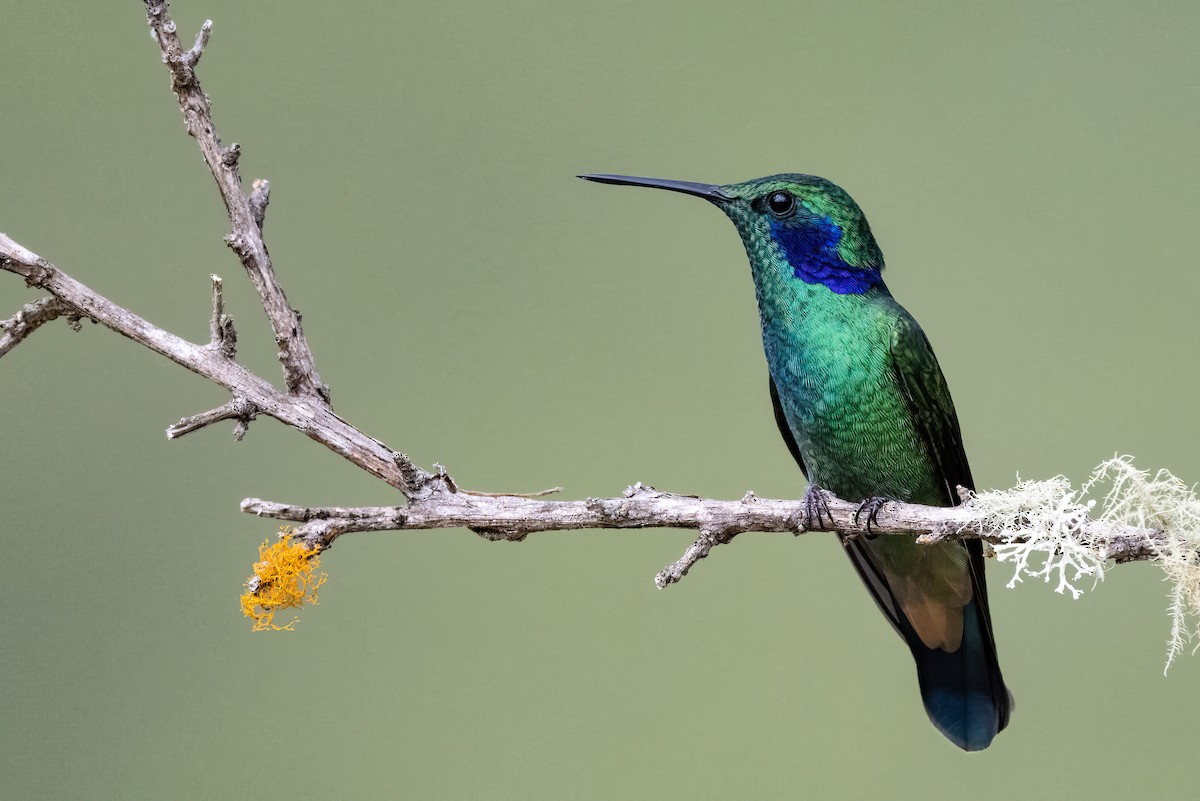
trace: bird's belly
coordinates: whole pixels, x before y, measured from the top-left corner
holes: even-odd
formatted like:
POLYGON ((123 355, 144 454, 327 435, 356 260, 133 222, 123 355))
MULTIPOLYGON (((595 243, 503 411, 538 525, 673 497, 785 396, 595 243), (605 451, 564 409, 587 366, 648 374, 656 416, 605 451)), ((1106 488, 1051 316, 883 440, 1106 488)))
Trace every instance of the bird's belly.
POLYGON ((884 357, 872 358, 828 348, 823 360, 779 360, 772 371, 786 418, 804 459, 810 481, 846 500, 857 501, 877 496, 937 504, 940 495, 934 464, 915 430, 906 402, 884 357))

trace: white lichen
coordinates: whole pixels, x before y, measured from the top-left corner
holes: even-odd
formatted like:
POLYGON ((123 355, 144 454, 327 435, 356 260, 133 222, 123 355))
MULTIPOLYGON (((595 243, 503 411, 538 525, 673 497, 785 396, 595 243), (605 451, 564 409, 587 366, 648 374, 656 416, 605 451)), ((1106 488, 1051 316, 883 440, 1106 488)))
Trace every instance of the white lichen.
POLYGON ((1082 526, 1089 518, 1096 502, 1083 499, 1083 491, 1074 489, 1069 480, 1061 475, 1048 480, 1019 482, 1013 489, 980 493, 970 502, 979 525, 1002 539, 992 545, 998 561, 1013 563, 1014 572, 1006 587, 1011 589, 1026 577, 1039 578, 1048 583, 1057 579, 1056 593, 1069 592, 1075 600, 1084 592, 1076 583, 1084 577, 1092 577, 1096 581, 1103 580, 1105 559, 1083 536, 1082 526))
POLYGON ((1109 489, 1103 500, 1099 520, 1162 530, 1166 537, 1155 562, 1165 573, 1164 579, 1170 584, 1168 609, 1171 625, 1164 673, 1189 642, 1195 641, 1200 633, 1200 501, 1194 489, 1165 469, 1161 469, 1154 475, 1133 466, 1131 457, 1125 456, 1108 460, 1097 467, 1083 491, 1093 491, 1094 487, 1107 485, 1109 489))
POLYGON ((1085 591, 1076 583, 1090 576, 1094 584, 1103 578, 1107 558, 1102 537, 1093 526, 1090 537, 1083 528, 1089 520, 1164 531, 1165 544, 1158 542, 1156 562, 1170 584, 1168 612, 1171 622, 1164 673, 1189 642, 1200 640, 1200 502, 1194 490, 1165 469, 1153 474, 1134 467, 1131 456, 1116 456, 1099 464, 1078 491, 1062 475, 1046 481, 1021 481, 1011 490, 983 492, 970 501, 975 519, 1001 539, 993 545, 998 560, 1013 564, 1014 573, 1007 586, 1011 588, 1028 576, 1057 582, 1056 591, 1077 598, 1085 591), (1094 497, 1104 493, 1099 502, 1094 497))

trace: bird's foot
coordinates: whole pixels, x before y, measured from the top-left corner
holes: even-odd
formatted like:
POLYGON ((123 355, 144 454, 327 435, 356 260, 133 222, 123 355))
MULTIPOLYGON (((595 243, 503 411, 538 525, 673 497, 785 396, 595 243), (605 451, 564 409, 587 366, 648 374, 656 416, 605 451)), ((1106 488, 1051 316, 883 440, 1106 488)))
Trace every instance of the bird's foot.
POLYGON ((823 518, 827 518, 832 529, 834 521, 829 509, 824 489, 815 484, 810 484, 804 493, 803 500, 805 512, 805 530, 821 530, 823 525, 823 518))
POLYGON ((862 515, 866 513, 866 531, 865 538, 870 539, 874 539, 880 535, 872 530, 872 526, 879 523, 877 517, 881 509, 892 499, 876 496, 867 499, 861 503, 856 511, 854 519, 855 524, 859 526, 862 515))

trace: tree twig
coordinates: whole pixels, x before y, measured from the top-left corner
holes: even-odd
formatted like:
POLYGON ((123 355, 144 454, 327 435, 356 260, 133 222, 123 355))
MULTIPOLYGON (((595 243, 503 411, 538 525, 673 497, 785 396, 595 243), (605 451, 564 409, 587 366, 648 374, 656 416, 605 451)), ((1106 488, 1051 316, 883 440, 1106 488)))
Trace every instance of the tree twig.
POLYGON ((200 30, 197 35, 193 47, 183 55, 189 66, 194 67, 196 66, 209 42, 213 24, 211 20, 206 20, 202 25, 200 30))
POLYGON ((419 493, 438 483, 437 477, 413 467, 407 472, 395 461, 401 456, 340 418, 320 397, 282 392, 218 350, 190 342, 150 323, 143 318, 103 297, 0 232, 0 269, 24 277, 28 285, 45 291, 66 302, 79 313, 168 358, 189 370, 210 380, 251 403, 258 411, 298 430, 363 469, 405 492, 419 493))
POLYGON ((256 417, 258 410, 253 403, 241 396, 235 394, 233 398, 221 406, 202 413, 184 418, 166 429, 166 434, 169 439, 174 439, 220 421, 234 419, 238 421, 234 431, 234 438, 240 441, 247 431, 249 423, 256 417))
POLYGON ((274 333, 289 392, 299 395, 310 395, 328 403, 330 398, 329 389, 321 381, 301 325, 301 315, 291 306, 277 277, 261 233, 261 222, 269 186, 264 184, 260 201, 252 206, 251 199, 242 191, 239 167, 240 147, 235 143, 225 147, 216 133, 209 99, 202 90, 194 69, 206 44, 212 23, 206 20, 192 50, 185 50, 180 42, 165 0, 145 0, 147 19, 171 76, 171 84, 183 112, 188 133, 195 138, 203 156, 215 179, 233 227, 224 240, 238 256, 258 292, 274 333))
POLYGON ((78 331, 80 327, 80 315, 72 306, 59 298, 52 296, 42 298, 27 304, 13 316, 5 320, 0 320, 0 358, 40 327, 62 316, 67 316, 74 330, 78 331))
POLYGON ((236 357, 237 334, 233 324, 233 319, 224 313, 223 286, 222 279, 214 273, 211 277, 212 289, 212 314, 210 324, 210 337, 209 348, 218 352, 226 358, 232 360, 236 357))

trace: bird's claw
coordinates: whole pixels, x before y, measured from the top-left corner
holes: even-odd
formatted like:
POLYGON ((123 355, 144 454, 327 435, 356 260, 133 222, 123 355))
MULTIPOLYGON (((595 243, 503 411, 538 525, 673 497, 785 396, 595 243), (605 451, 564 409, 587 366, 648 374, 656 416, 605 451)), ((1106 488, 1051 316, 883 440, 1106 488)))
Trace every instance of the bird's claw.
POLYGON ((854 520, 856 526, 860 524, 860 518, 865 512, 866 516, 866 532, 865 537, 868 539, 873 539, 879 535, 872 530, 873 524, 878 524, 877 516, 880 511, 891 499, 877 496, 864 500, 859 506, 855 513, 854 520))
POLYGON ((831 529, 834 522, 832 514, 829 509, 824 490, 816 484, 810 484, 804 493, 803 500, 805 512, 805 530, 821 530, 823 518, 827 518, 831 529))

